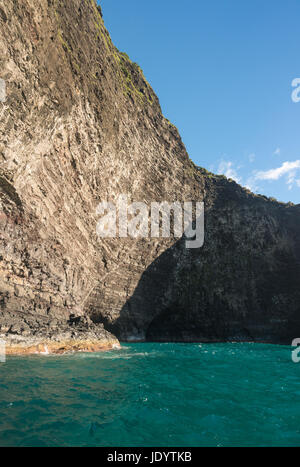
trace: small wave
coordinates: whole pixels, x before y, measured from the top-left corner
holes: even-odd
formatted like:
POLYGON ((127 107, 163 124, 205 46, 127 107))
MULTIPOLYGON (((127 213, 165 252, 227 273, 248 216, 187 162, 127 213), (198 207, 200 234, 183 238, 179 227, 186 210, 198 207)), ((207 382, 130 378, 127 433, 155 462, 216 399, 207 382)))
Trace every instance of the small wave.
POLYGON ((136 357, 145 357, 152 356, 157 353, 140 352, 134 353, 122 353, 114 351, 113 353, 108 353, 104 352, 100 353, 84 353, 72 354, 73 358, 82 359, 90 358, 91 359, 113 360, 119 360, 123 359, 125 360, 129 360, 136 357))
MULTIPOLYGON (((102 358, 105 359, 110 359, 114 360, 123 359, 131 359, 137 357, 147 357, 153 354, 149 354, 148 352, 144 352, 140 353, 134 353, 126 354, 108 355, 103 355, 102 358)), ((101 355, 97 354, 100 356, 101 358, 101 355)))

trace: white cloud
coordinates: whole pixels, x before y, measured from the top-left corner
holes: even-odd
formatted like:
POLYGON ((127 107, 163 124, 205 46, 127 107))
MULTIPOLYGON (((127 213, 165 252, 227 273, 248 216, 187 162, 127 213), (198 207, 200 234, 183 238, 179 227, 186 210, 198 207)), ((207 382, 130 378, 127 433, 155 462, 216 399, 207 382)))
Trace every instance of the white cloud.
POLYGON ((259 187, 254 176, 250 176, 246 181, 244 186, 248 189, 253 192, 257 192, 259 189, 259 187))
POLYGON ((238 175, 237 171, 234 167, 233 162, 229 161, 221 161, 218 167, 218 169, 217 173, 219 174, 223 174, 228 178, 230 178, 234 180, 238 183, 241 183, 241 179, 238 175))
POLYGON ((277 180, 283 176, 286 175, 288 176, 287 179, 289 185, 292 180, 294 180, 295 176, 297 170, 300 169, 300 160, 296 160, 298 161, 290 162, 284 162, 280 167, 266 171, 262 171, 256 172, 255 177, 258 180, 277 180))
MULTIPOLYGON (((292 161, 286 161, 279 167, 264 171, 257 171, 253 170, 244 181, 239 174, 239 171, 243 166, 233 164, 234 162, 222 159, 220 162, 217 169, 217 174, 223 174, 228 178, 235 180, 237 183, 241 184, 253 192, 263 191, 263 187, 261 185, 260 181, 276 181, 282 178, 290 191, 296 184, 300 189, 300 160, 292 161)), ((249 162, 253 163, 255 161, 256 155, 253 153, 248 155, 249 162)), ((280 148, 277 148, 276 153, 280 155, 280 148)))
POLYGON ((280 155, 281 154, 281 150, 278 146, 278 149, 277 147, 273 154, 274 155, 280 155))
POLYGON ((288 189, 291 190, 293 186, 296 181, 296 179, 297 171, 295 170, 293 171, 292 171, 288 174, 287 181, 288 189))

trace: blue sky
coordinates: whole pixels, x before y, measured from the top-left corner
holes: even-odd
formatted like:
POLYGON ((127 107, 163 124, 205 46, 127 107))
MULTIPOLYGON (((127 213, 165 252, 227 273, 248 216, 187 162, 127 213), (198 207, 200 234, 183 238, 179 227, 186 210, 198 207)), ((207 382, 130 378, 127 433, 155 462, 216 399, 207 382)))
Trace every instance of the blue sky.
POLYGON ((105 23, 116 46, 141 66, 147 79, 158 96, 165 116, 177 126, 192 160, 197 164, 217 173, 223 173, 257 192, 288 202, 300 203, 300 103, 292 101, 292 81, 300 76, 299 46, 300 42, 300 0, 185 0, 153 0, 149 2, 138 0, 101 0, 105 23))

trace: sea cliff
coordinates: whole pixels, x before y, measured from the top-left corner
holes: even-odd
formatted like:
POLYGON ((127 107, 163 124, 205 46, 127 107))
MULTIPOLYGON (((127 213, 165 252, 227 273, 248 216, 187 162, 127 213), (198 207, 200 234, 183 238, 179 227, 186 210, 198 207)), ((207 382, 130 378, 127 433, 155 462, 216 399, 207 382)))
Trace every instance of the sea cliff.
POLYGON ((120 340, 203 341, 245 340, 288 343, 300 333, 300 243, 300 205, 284 204, 254 194, 234 182, 195 166, 189 157, 177 129, 162 115, 159 101, 138 65, 114 46, 94 0, 7 0, 0 8, 0 76, 6 83, 6 100, 0 104, 0 330, 12 353, 21 348, 45 352, 52 350, 112 348, 120 340), (98 203, 104 200, 114 200, 124 192, 130 200, 146 202, 203 201, 205 205, 205 243, 201 249, 187 250, 182 238, 100 239, 96 233, 98 203))

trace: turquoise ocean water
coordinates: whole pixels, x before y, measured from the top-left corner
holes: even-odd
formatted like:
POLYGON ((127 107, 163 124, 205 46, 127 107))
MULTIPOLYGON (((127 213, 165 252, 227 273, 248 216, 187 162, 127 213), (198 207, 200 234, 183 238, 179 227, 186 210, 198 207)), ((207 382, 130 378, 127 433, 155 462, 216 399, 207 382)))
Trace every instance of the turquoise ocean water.
POLYGON ((256 344, 146 344, 125 344, 121 350, 96 354, 78 354, 56 357, 9 357, 6 363, 0 363, 0 446, 163 446, 167 447, 216 446, 300 446, 300 365, 291 361, 291 347, 256 344))

